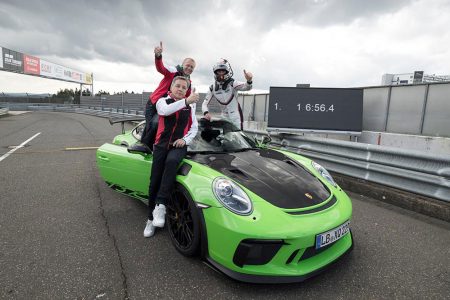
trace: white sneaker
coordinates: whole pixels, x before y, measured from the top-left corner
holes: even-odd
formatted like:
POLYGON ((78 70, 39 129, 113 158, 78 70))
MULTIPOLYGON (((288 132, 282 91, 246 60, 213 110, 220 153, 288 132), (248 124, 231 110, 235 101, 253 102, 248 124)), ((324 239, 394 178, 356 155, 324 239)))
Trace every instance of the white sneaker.
POLYGON ((163 226, 164 228, 165 220, 166 209, 165 205, 161 204, 157 204, 153 212, 153 226, 162 228, 163 226))
POLYGON ((150 237, 154 235, 155 231, 155 227, 154 227, 152 222, 151 220, 147 220, 146 226, 144 230, 144 237, 150 237))

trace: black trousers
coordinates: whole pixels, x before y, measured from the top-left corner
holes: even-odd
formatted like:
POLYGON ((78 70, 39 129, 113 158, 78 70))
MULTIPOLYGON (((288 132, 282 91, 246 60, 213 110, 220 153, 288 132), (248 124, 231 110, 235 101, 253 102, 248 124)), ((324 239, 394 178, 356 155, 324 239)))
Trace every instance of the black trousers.
POLYGON ((146 125, 142 134, 141 138, 141 142, 146 145, 150 147, 152 150, 155 139, 158 125, 158 121, 159 117, 156 110, 156 106, 149 102, 147 102, 145 113, 146 125))
POLYGON ((154 145, 153 154, 153 158, 149 190, 149 205, 148 218, 153 221, 153 217, 152 213, 155 207, 155 204, 166 204, 171 194, 175 180, 178 167, 181 161, 185 157, 187 150, 187 146, 180 148, 172 148, 168 149, 164 146, 154 145))

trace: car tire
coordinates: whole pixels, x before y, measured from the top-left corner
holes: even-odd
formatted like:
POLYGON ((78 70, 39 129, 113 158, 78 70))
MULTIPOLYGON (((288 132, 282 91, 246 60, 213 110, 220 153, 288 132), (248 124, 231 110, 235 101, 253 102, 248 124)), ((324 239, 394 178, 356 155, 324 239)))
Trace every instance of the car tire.
POLYGON ((176 250, 185 256, 194 256, 199 253, 200 245, 200 219, 198 209, 189 193, 181 184, 177 183, 175 189, 170 198, 167 205, 167 221, 170 238, 176 250))

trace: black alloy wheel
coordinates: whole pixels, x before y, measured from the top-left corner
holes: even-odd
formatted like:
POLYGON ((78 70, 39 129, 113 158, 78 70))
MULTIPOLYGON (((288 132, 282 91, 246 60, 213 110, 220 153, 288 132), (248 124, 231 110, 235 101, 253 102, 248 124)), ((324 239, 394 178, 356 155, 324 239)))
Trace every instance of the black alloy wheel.
POLYGON ((193 256, 198 254, 200 246, 200 226, 198 209, 188 192, 181 184, 177 184, 174 192, 168 202, 166 214, 167 218, 169 234, 172 242, 176 249, 182 254, 186 256, 193 256))

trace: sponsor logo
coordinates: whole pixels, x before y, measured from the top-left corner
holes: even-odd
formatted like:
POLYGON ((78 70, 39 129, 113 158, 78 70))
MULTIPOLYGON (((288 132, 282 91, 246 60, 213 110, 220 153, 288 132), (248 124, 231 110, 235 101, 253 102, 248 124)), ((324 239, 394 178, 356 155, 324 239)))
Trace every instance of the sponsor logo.
POLYGON ((41 63, 41 73, 52 73, 52 69, 51 65, 45 64, 46 63, 41 63))
POLYGON ((80 80, 81 80, 81 74, 77 72, 72 71, 71 77, 73 78, 71 79, 80 80))
POLYGON ((62 77, 63 75, 63 70, 61 66, 56 65, 55 68, 55 73, 56 77, 62 77))
POLYGON ((90 84, 92 84, 92 75, 87 73, 85 73, 85 83, 90 84))
POLYGON ((11 64, 9 65, 21 67, 22 65, 22 61, 14 59, 14 55, 7 53, 5 53, 4 60, 5 64, 11 64))
POLYGON ((23 56, 24 64, 24 72, 30 74, 34 74, 39 75, 40 73, 40 59, 32 56, 26 55, 23 56))
POLYGON ((305 196, 310 199, 313 199, 313 196, 309 193, 305 193, 305 196))

